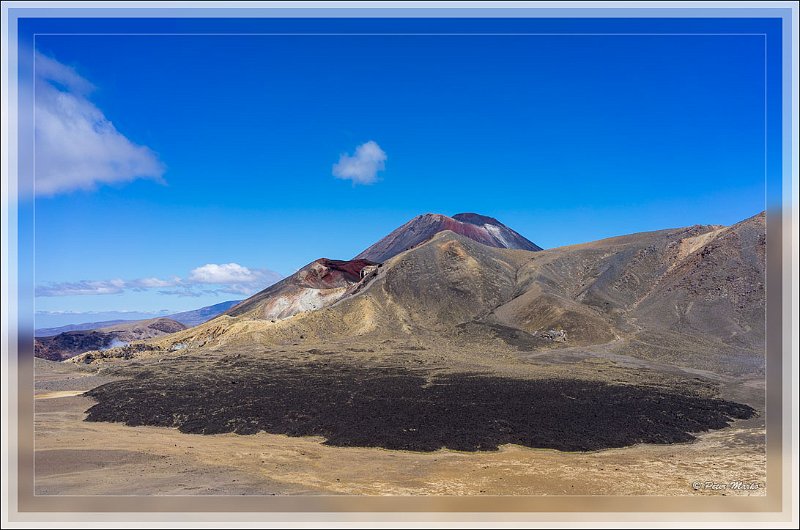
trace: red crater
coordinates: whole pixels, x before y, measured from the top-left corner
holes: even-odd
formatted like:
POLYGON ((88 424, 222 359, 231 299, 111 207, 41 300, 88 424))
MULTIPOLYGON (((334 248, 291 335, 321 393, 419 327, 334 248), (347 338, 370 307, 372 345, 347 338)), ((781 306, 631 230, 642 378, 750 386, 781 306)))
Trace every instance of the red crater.
POLYGON ((374 262, 366 259, 342 260, 335 260, 324 258, 320 258, 297 272, 298 285, 318 289, 326 289, 348 287, 352 284, 360 281, 362 272, 366 267, 379 265, 374 262))

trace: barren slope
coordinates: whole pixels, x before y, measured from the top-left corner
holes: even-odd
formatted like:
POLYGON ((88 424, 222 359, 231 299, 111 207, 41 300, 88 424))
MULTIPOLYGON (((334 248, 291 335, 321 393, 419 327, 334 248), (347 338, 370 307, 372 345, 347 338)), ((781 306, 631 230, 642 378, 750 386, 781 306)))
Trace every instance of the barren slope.
POLYGON ((157 350, 242 343, 276 344, 359 341, 377 344, 389 340, 404 340, 430 348, 453 345, 525 352, 551 349, 613 345, 613 352, 703 369, 723 364, 725 370, 758 372, 763 365, 764 215, 759 215, 728 228, 713 226, 697 226, 637 234, 538 252, 494 248, 449 231, 439 232, 433 238, 387 261, 379 269, 362 261, 344 262, 321 260, 237 306, 228 315, 145 347, 157 350))

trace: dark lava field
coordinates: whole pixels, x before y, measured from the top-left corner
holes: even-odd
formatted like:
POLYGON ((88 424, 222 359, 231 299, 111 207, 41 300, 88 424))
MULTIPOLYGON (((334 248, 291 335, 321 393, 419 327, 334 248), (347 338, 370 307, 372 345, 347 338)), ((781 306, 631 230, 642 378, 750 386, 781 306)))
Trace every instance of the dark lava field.
POLYGON ((261 431, 292 436, 323 436, 331 446, 380 447, 393 450, 432 451, 442 448, 466 451, 496 450, 502 443, 570 451, 588 451, 646 443, 663 444, 693 441, 693 433, 727 427, 732 420, 750 418, 756 413, 751 407, 725 400, 672 393, 662 388, 570 379, 518 379, 480 374, 442 374, 391 367, 360 367, 351 363, 315 362, 300 364, 252 363, 233 371, 216 370, 180 371, 151 367, 132 378, 105 384, 86 393, 98 402, 88 410, 87 421, 123 422, 131 426, 144 425, 174 427, 185 433, 210 434, 234 432, 245 436, 261 431))

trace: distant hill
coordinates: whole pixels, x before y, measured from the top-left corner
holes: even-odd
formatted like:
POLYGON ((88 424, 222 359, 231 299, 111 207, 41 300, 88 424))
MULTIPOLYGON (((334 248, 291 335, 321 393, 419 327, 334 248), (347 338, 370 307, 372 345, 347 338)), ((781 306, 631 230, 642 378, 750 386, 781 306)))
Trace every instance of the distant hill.
MULTIPOLYGON (((197 325, 213 318, 224 312, 240 302, 240 300, 234 300, 232 301, 227 301, 193 310, 163 316, 158 318, 165 318, 177 321, 188 327, 197 325)), ((127 320, 114 320, 82 323, 49 328, 41 328, 35 330, 35 337, 47 337, 56 335, 67 332, 75 331, 94 330, 120 324, 143 322, 151 319, 129 319, 127 320)))
POLYGON ((113 326, 113 325, 140 321, 136 320, 118 319, 120 320, 113 320, 93 322, 89 322, 77 324, 66 325, 57 327, 35 329, 35 337, 47 337, 57 335, 61 333, 76 331, 80 331, 96 329, 103 327, 113 326))
POLYGON ((90 350, 103 350, 109 348, 123 346, 133 341, 153 338, 187 329, 185 325, 169 318, 157 318, 149 320, 119 323, 111 326, 90 330, 69 331, 46 337, 38 337, 34 339, 34 351, 35 357, 56 361, 67 359, 90 350))
POLYGON ((224 302, 194 310, 172 314, 165 317, 179 322, 189 327, 197 325, 207 321, 223 313, 232 307, 241 302, 241 300, 235 300, 224 302))

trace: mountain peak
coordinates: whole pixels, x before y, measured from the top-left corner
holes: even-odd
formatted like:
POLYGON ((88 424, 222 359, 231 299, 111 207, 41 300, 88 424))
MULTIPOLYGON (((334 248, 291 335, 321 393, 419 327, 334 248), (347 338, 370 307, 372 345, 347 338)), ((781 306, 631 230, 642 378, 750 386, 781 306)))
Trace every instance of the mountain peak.
POLYGON ((366 259, 376 262, 384 262, 398 254, 428 240, 441 231, 448 230, 488 246, 499 248, 519 249, 533 251, 541 250, 541 248, 516 232, 493 218, 475 213, 461 213, 451 217, 442 214, 426 213, 412 219, 358 255, 355 259, 366 259))
POLYGON ((491 217, 486 216, 475 213, 460 213, 452 216, 452 219, 462 222, 480 226, 481 225, 488 224, 498 226, 505 226, 496 219, 491 217))

